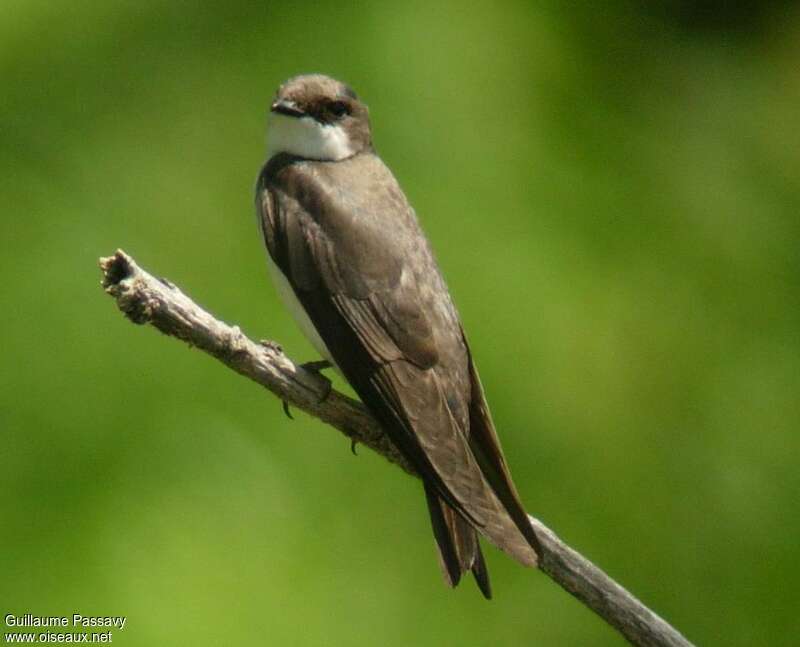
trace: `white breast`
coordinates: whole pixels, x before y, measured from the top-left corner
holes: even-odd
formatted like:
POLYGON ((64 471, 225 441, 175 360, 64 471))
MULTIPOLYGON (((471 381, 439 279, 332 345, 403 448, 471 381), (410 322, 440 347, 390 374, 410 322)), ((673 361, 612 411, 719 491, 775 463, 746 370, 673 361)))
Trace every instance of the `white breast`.
POLYGON ((304 335, 321 356, 335 366, 332 356, 296 295, 291 285, 281 270, 267 252, 268 267, 270 276, 284 305, 292 315, 304 335))
POLYGON ((270 117, 267 146, 268 152, 268 157, 281 152, 299 156, 305 159, 333 161, 341 160, 353 155, 353 151, 347 134, 341 126, 333 124, 322 124, 309 116, 295 117, 274 113, 270 117))

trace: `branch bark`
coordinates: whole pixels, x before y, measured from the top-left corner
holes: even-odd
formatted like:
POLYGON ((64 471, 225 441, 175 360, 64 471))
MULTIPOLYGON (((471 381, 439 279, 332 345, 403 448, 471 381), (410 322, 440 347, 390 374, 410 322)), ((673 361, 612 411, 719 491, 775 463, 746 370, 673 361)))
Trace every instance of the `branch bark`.
MULTIPOLYGON (((255 342, 244 335, 237 326, 230 326, 218 320, 197 305, 168 280, 156 278, 140 268, 130 256, 119 249, 114 255, 100 260, 105 291, 115 299, 120 310, 134 323, 152 325, 165 334, 181 339, 215 357, 231 369, 265 387, 282 400, 337 429, 353 441, 369 447, 411 475, 417 476, 411 466, 396 449, 361 403, 330 388, 330 384, 324 377, 304 369, 285 356, 278 344, 269 341, 255 342)), ((632 644, 650 647, 691 647, 691 643, 676 630, 588 560, 557 537, 555 533, 535 518, 530 518, 542 547, 538 568, 614 627, 632 644)))

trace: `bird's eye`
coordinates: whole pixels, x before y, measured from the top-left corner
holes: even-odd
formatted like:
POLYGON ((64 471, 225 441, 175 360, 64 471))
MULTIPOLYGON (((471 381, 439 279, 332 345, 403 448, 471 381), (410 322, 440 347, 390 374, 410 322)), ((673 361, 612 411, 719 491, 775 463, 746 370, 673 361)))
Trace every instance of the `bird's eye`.
POLYGON ((345 102, 341 101, 334 101, 329 104, 328 109, 330 113, 334 116, 338 118, 344 115, 349 113, 349 106, 345 102))

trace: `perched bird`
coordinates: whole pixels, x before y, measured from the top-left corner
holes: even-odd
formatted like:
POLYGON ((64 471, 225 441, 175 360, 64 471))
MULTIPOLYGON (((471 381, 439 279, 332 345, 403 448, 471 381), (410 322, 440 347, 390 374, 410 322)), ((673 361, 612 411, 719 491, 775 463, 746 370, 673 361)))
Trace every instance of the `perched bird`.
POLYGON ((279 87, 271 109, 268 137, 268 159, 259 176, 256 189, 256 209, 268 252, 269 269, 280 295, 315 349, 342 374, 406 459, 421 475, 445 581, 454 587, 464 573, 471 570, 484 597, 491 598, 489 578, 476 531, 525 566, 536 566, 539 545, 507 468, 460 319, 428 243, 398 182, 373 148, 368 108, 346 84, 320 74, 293 77, 279 87))

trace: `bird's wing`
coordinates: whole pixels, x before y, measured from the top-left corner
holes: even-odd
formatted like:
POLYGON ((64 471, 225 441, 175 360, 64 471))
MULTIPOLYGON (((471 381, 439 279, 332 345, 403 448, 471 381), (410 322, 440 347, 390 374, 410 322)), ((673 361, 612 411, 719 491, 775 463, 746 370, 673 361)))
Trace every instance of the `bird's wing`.
POLYGON ((469 356, 469 370, 471 386, 471 398, 469 410, 469 445, 480 466, 483 475, 527 541, 535 550, 537 555, 541 555, 541 545, 532 527, 515 486, 505 459, 484 393, 482 385, 470 351, 469 356))
MULTIPOLYGON (((276 172, 268 166, 260 179, 257 200, 269 253, 285 275, 341 371, 396 445, 438 495, 501 548, 525 564, 535 564, 535 552, 502 501, 503 487, 497 493, 485 478, 469 440, 469 405, 472 386, 468 355, 456 314, 413 215, 400 191, 374 195, 394 179, 380 176, 374 184, 362 183, 365 195, 344 193, 347 183, 324 174, 344 171, 342 162, 324 167, 289 163, 276 172)), ((490 467, 495 463, 492 443, 479 443, 490 467)), ((354 171, 366 174, 377 173, 371 165, 354 171)))

